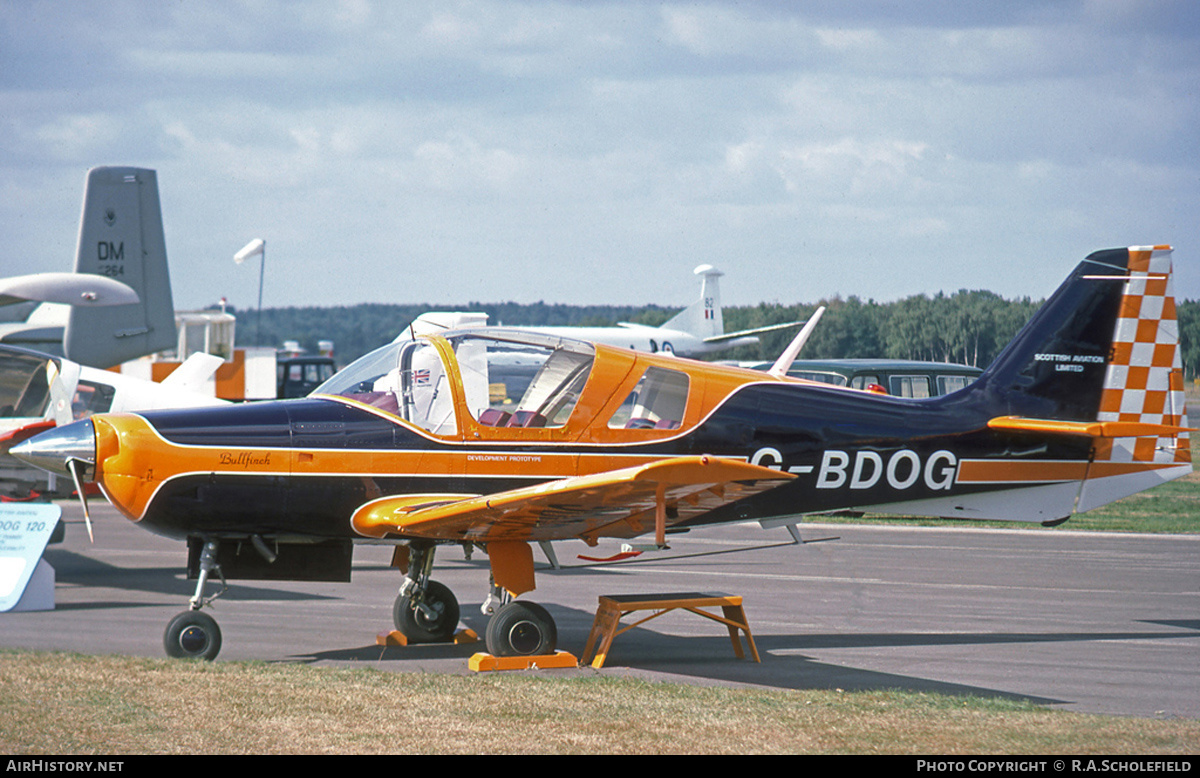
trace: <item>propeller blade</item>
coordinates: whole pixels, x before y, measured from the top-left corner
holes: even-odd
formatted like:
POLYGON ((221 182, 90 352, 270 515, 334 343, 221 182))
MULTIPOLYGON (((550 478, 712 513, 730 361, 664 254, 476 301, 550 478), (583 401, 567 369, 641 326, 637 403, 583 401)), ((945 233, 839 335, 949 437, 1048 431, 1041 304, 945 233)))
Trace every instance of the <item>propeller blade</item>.
POLYGON ((73 479, 76 491, 80 498, 83 510, 85 522, 90 541, 94 544, 94 537, 87 498, 77 466, 88 463, 74 457, 71 457, 66 460, 66 465, 73 479))

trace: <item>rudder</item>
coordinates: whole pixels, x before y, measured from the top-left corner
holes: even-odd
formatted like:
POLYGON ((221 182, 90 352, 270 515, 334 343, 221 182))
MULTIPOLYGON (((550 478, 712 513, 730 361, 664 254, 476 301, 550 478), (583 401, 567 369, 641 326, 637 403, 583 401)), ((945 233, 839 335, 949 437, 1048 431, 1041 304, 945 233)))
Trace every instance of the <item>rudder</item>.
POLYGON ((1173 293, 1172 250, 1167 246, 1129 248, 1129 275, 1124 285, 1097 420, 1110 424, 1114 434, 1096 440, 1088 479, 1081 491, 1077 510, 1084 511, 1165 481, 1190 474, 1192 464, 1177 314, 1173 293), (1125 430, 1144 434, 1120 435, 1125 430))

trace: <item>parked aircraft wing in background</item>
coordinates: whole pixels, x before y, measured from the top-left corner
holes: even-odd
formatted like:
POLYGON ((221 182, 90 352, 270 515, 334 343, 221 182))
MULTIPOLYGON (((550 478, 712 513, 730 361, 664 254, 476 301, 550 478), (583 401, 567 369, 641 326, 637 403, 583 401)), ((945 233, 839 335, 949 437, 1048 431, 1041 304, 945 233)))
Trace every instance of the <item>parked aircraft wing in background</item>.
MULTIPOLYGON (((624 321, 615 326, 522 326, 505 327, 581 340, 651 353, 662 353, 688 357, 696 357, 730 348, 758 343, 758 334, 802 326, 804 321, 787 322, 729 333, 724 332, 723 317, 718 280, 724 274, 710 265, 700 265, 693 272, 702 278, 700 299, 658 327, 624 321)), ((425 329, 415 334, 426 334, 439 328, 487 327, 487 315, 482 313, 432 312, 420 316, 412 324, 425 329)), ((407 327, 400 337, 410 337, 407 327)))
POLYGON ((121 282, 107 277, 89 274, 47 272, 0 279, 0 306, 26 301, 33 301, 83 307, 100 307, 118 305, 137 304, 140 300, 135 290, 121 282))

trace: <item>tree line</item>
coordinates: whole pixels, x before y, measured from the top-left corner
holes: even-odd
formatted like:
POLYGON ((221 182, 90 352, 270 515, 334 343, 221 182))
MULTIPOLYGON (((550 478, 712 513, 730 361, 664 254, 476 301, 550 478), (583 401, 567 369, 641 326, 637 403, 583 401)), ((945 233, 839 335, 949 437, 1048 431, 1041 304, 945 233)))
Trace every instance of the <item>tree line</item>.
MULTIPOLYGON (((958 363, 986 367, 1044 301, 1027 298, 1007 300, 992 292, 961 290, 953 294, 916 295, 885 304, 856 297, 825 299, 817 303, 786 305, 771 303, 723 308, 726 332, 806 319, 822 304, 827 308, 801 356, 816 359, 863 358, 911 359, 958 363)), ((393 340, 403 327, 427 311, 472 311, 488 313, 489 323, 513 326, 608 326, 624 321, 659 326, 680 310, 655 306, 578 306, 543 303, 470 303, 464 306, 367 304, 331 307, 288 307, 263 309, 259 323, 256 310, 237 311, 239 345, 251 345, 258 328, 262 345, 280 346, 285 340, 298 341, 302 347, 315 353, 321 340, 333 340, 339 366, 393 340)), ((1177 306, 1185 376, 1189 381, 1200 375, 1200 301, 1180 301, 1177 306)), ((711 359, 774 361, 795 334, 794 328, 762 335, 758 344, 716 353, 711 359)))

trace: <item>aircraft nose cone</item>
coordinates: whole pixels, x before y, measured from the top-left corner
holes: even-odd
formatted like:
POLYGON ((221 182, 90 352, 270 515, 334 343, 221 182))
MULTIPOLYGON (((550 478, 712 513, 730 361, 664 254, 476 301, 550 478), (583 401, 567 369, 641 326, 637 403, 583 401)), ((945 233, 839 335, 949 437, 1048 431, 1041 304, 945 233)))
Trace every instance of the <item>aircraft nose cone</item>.
POLYGON ((28 464, 55 474, 71 475, 66 463, 71 459, 81 460, 94 467, 96 456, 94 427, 91 419, 84 419, 61 427, 57 427, 27 440, 13 447, 9 452, 13 456, 28 464))

